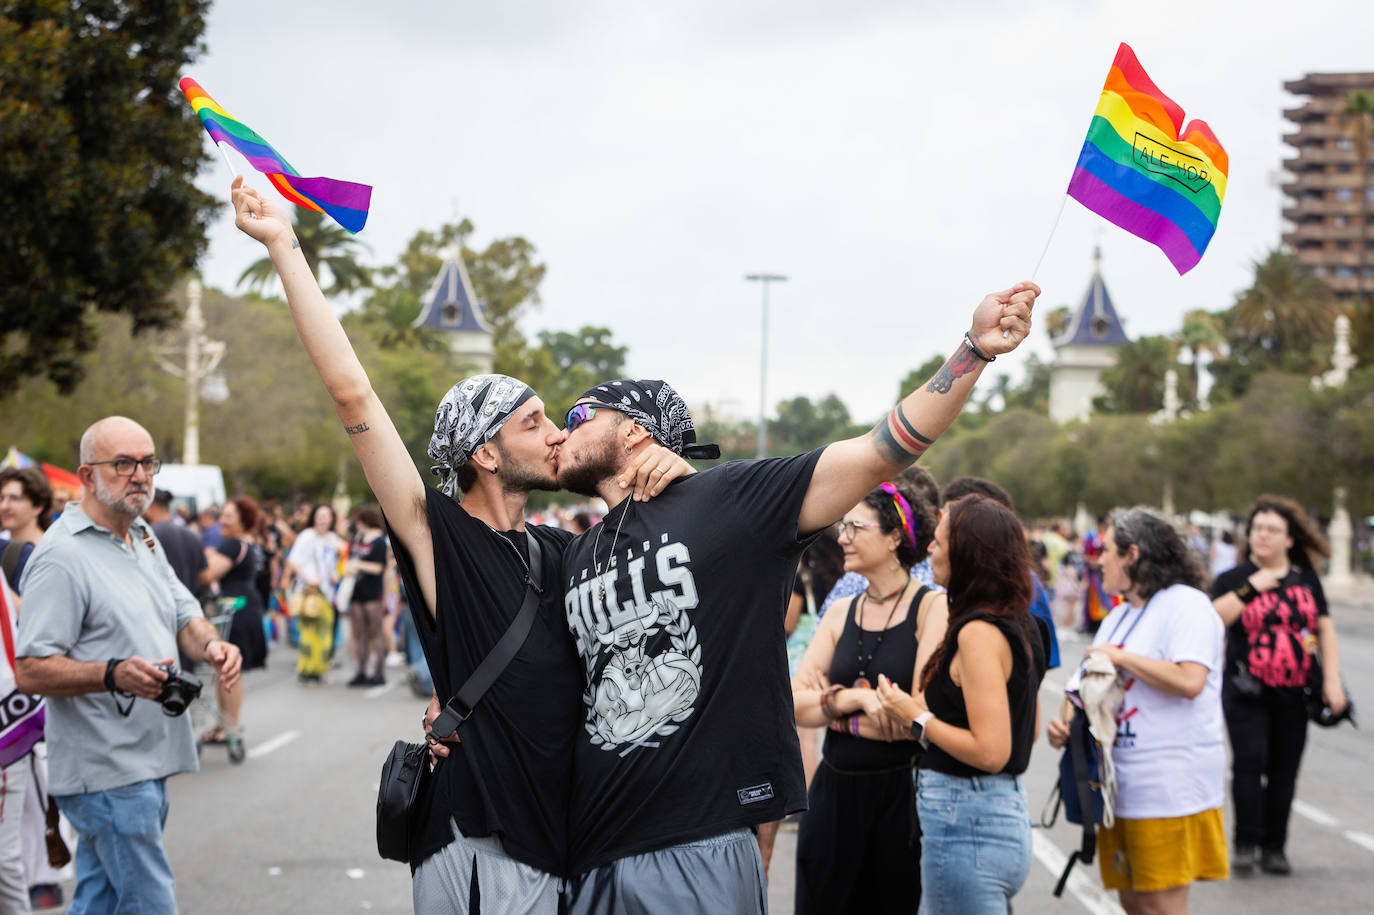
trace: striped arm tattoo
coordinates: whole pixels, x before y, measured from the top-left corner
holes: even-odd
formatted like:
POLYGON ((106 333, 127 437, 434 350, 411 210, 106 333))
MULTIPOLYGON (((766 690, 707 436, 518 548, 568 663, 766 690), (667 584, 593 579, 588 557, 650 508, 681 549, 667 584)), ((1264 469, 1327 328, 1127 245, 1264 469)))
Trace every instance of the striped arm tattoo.
POLYGON ((903 411, 901 404, 898 404, 883 421, 877 424, 872 431, 877 448, 887 460, 895 464, 909 464, 920 457, 934 441, 918 432, 911 423, 903 411))

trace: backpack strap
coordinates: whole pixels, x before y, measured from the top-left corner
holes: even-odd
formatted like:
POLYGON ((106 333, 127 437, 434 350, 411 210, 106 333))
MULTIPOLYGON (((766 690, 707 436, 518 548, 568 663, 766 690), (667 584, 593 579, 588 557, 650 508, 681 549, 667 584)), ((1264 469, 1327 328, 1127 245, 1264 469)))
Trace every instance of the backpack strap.
POLYGON ((1069 749, 1083 824, 1080 848, 1073 850, 1052 894, 1057 897, 1061 896, 1074 865, 1079 860, 1088 865, 1093 862, 1096 850, 1096 841, 1094 809, 1089 773, 1088 754, 1093 751, 1089 744, 1087 733, 1086 715, 1079 710, 1070 724, 1069 749))
POLYGON ((25 546, 23 542, 10 541, 6 545, 0 558, 0 563, 3 567, 3 573, 12 590, 17 589, 18 582, 14 579, 25 546))
POLYGON ((477 668, 467 679, 454 698, 449 701, 431 726, 431 735, 439 741, 449 737, 472 712, 480 700, 511 661, 527 639, 535 616, 541 595, 542 551, 537 541, 527 529, 529 553, 529 572, 526 577, 526 588, 524 600, 515 618, 506 632, 477 668))

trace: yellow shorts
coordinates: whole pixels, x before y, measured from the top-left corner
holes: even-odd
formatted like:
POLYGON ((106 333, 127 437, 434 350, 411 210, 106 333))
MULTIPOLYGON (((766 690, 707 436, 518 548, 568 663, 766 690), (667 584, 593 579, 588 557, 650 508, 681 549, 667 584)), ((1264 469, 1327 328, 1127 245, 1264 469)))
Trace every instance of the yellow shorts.
POLYGON ((1139 892, 1152 892, 1188 885, 1199 880, 1220 880, 1229 877, 1228 857, 1222 809, 1218 808, 1183 817, 1146 819, 1117 818, 1112 828, 1098 827, 1097 852, 1103 885, 1108 890, 1130 889, 1139 892))

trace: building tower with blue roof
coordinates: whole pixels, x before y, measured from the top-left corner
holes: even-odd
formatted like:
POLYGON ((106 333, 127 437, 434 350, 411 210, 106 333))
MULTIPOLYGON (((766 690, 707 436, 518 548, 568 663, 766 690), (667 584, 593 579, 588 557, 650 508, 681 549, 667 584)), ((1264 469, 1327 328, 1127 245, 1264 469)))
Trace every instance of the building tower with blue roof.
POLYGON ((1093 398, 1103 393, 1100 383, 1101 372, 1115 363, 1116 348, 1129 341, 1101 275, 1101 247, 1094 249, 1094 271, 1085 298, 1063 334, 1051 342, 1057 353, 1051 367, 1049 412, 1051 419, 1062 424, 1077 419, 1085 419, 1091 414, 1093 398))
POLYGON ((491 373, 493 361, 493 330, 485 318, 483 306, 477 302, 461 253, 461 245, 455 244, 451 256, 444 264, 431 287, 422 300, 422 310, 411 326, 442 332, 448 341, 451 352, 467 364, 471 373, 491 373))

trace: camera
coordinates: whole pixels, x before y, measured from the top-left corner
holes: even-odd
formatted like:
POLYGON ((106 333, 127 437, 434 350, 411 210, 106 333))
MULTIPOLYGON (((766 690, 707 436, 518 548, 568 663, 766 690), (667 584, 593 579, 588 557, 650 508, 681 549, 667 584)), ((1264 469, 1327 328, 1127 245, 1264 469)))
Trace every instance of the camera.
POLYGON ((161 704, 164 715, 175 717, 183 714, 194 700, 200 696, 203 681, 189 674, 179 673, 175 665, 159 665, 153 665, 168 675, 156 700, 161 704))

